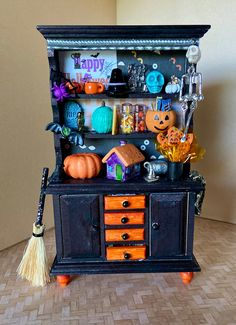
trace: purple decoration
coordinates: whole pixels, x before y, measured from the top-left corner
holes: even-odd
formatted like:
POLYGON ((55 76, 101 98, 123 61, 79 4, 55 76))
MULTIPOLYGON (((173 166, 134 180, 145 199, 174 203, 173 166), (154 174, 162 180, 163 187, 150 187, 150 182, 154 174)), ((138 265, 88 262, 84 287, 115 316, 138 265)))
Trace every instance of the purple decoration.
POLYGON ((128 167, 125 167, 123 163, 121 162, 115 152, 107 159, 106 165, 107 163, 107 178, 109 179, 121 181, 123 182, 129 179, 137 176, 140 175, 140 165, 139 163, 128 167))
POLYGON ((68 93, 64 83, 62 83, 58 86, 55 81, 54 83, 54 87, 51 88, 51 90, 57 101, 59 101, 63 102, 64 98, 66 98, 70 97, 70 94, 68 93))

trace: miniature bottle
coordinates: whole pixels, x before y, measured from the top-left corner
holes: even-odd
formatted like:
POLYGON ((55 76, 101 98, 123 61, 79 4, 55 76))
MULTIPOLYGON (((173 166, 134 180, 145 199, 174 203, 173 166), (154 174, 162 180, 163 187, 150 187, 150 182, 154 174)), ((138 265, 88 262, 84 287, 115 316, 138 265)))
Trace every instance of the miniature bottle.
POLYGON ((144 105, 140 105, 136 104, 135 106, 134 115, 134 131, 137 132, 145 132, 146 130, 145 116, 146 114, 146 106, 144 105))
POLYGON ((134 130, 134 120, 133 109, 132 104, 128 103, 124 103, 123 105, 122 103, 122 109, 120 121, 120 130, 122 134, 129 134, 133 132, 134 130))

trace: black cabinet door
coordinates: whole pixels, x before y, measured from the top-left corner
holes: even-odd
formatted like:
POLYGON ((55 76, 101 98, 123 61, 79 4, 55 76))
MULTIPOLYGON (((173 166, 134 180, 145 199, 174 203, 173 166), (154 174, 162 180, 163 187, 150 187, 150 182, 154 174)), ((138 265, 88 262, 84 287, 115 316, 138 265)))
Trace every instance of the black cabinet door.
POLYGON ((164 193, 162 194, 150 194, 150 218, 149 222, 150 234, 150 255, 152 258, 167 257, 175 256, 179 255, 184 254, 185 244, 185 237, 186 231, 185 231, 187 208, 187 193, 164 193))
POLYGON ((60 198, 61 220, 62 228, 62 239, 63 251, 62 253, 64 257, 93 258, 100 257, 100 230, 99 223, 99 199, 98 195, 62 195, 60 198))

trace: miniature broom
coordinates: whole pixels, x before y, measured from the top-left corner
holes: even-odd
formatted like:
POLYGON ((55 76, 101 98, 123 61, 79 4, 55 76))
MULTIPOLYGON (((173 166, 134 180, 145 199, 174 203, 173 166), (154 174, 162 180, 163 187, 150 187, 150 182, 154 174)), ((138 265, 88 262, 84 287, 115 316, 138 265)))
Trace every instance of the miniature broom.
POLYGON ((43 238, 45 227, 42 223, 43 213, 45 201, 45 192, 47 184, 48 172, 48 168, 44 168, 43 171, 41 185, 37 216, 35 223, 33 225, 33 231, 32 236, 29 241, 26 247, 20 264, 17 269, 17 273, 21 278, 26 279, 31 282, 32 286, 43 286, 50 281, 49 275, 49 271, 46 253, 43 238))

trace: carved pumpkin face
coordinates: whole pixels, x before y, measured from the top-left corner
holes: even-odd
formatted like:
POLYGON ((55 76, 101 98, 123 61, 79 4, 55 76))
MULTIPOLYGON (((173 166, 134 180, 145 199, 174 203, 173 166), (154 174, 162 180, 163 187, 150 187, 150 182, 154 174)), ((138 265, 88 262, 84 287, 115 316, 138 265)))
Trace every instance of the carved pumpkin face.
POLYGON ((176 115, 174 111, 173 110, 165 111, 156 111, 148 110, 146 116, 146 122, 147 128, 151 131, 155 133, 165 132, 166 131, 175 124, 176 119, 176 115))

